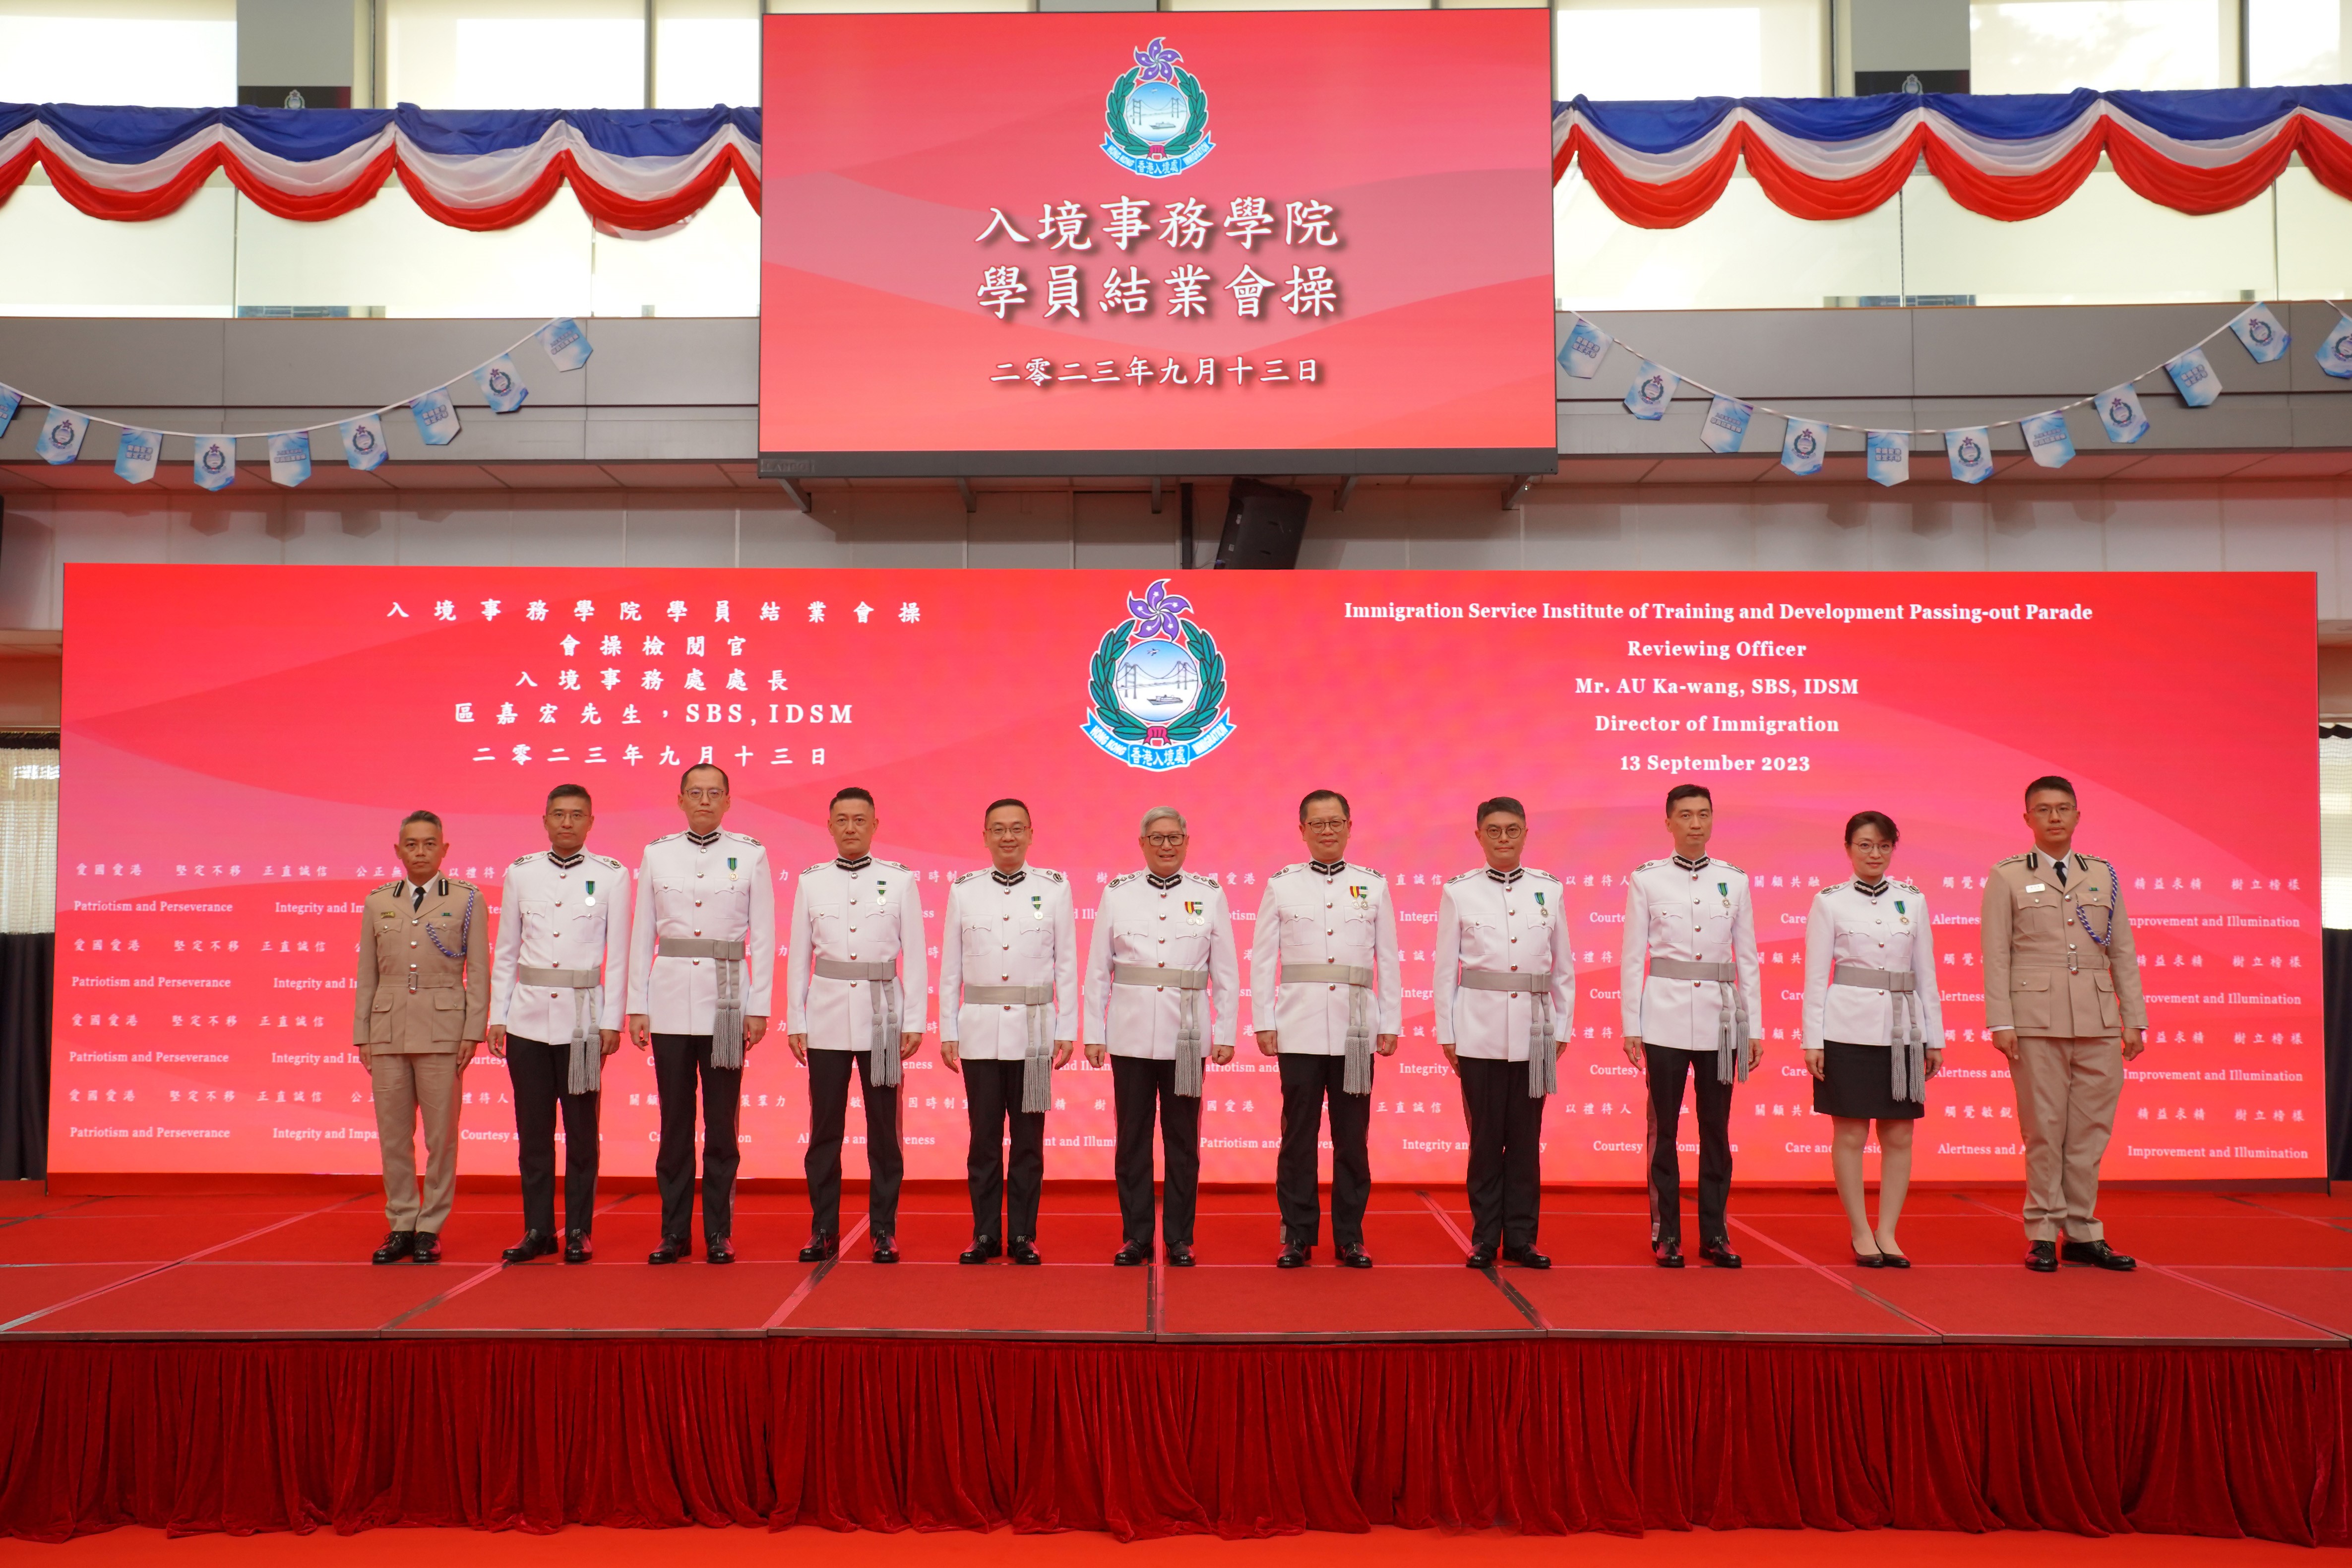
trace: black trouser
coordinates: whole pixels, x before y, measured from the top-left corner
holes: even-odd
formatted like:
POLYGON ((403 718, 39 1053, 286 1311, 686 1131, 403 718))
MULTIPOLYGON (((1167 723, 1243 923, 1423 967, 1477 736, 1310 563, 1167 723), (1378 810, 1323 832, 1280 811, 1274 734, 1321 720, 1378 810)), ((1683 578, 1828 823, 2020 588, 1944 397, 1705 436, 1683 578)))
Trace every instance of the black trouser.
POLYGON ((1318 1240, 1318 1135, 1328 1096, 1333 1151, 1331 1193, 1332 1240, 1340 1247, 1362 1244, 1362 1221, 1370 1189, 1368 1142, 1370 1094, 1349 1094, 1343 1089, 1346 1057, 1286 1053, 1278 1058, 1282 1099, 1282 1134, 1275 1183, 1286 1243, 1313 1247, 1318 1240))
POLYGON ((662 1208, 661 1231, 666 1238, 689 1237, 693 1206, 697 1089, 699 1085, 705 1138, 701 1165, 705 1237, 731 1237, 732 1199, 740 1156, 737 1130, 742 1068, 719 1068, 711 1065, 712 1037, 654 1033, 651 1039, 659 1101, 659 1145, 655 1168, 662 1208))
POLYGON ((961 1067, 969 1109, 970 1134, 967 1166, 975 1240, 1035 1240, 1044 1157, 1045 1113, 1021 1110, 1024 1076, 1023 1058, 1007 1060, 963 1060, 961 1067), (1010 1160, 1004 1156, 1008 1121, 1010 1125, 1010 1160))
POLYGON ((895 1237, 895 1222, 903 1171, 898 1112, 898 1089, 886 1087, 877 1094, 870 1081, 869 1052, 817 1048, 809 1051, 810 1111, 809 1148, 804 1162, 815 1236, 840 1235, 841 1151, 845 1134, 849 1083, 854 1070, 864 1105, 869 1183, 869 1235, 876 1240, 895 1237))
POLYGON ((569 1079, 571 1047, 525 1039, 509 1034, 505 1046, 517 1127, 519 1171, 526 1230, 553 1234, 554 1130, 560 1103, 565 1138, 565 1231, 591 1232, 599 1165, 599 1094, 593 1092, 574 1095, 562 1089, 569 1079))
POLYGON ((1536 1242, 1539 1213, 1540 1134, 1545 1099, 1528 1094, 1528 1064, 1457 1055, 1469 1139, 1466 1182, 1474 1248, 1529 1247, 1536 1242))
POLYGON ((1733 1166, 1728 1129, 1734 1086, 1717 1080, 1717 1052, 1684 1050, 1644 1043, 1648 1091, 1649 1194, 1654 1247, 1667 1240, 1681 1241, 1679 1165, 1675 1141, 1685 1076, 1695 1079, 1695 1098, 1700 1148, 1697 1201, 1701 1245, 1727 1241, 1727 1204, 1733 1166))
POLYGON ((1157 1121, 1164 1155, 1165 1187, 1160 1231, 1168 1247, 1192 1246, 1198 1186, 1200 1098, 1175 1094, 1175 1061, 1111 1056, 1116 1127, 1115 1173, 1125 1241, 1149 1247, 1154 1238, 1152 1131, 1157 1121))

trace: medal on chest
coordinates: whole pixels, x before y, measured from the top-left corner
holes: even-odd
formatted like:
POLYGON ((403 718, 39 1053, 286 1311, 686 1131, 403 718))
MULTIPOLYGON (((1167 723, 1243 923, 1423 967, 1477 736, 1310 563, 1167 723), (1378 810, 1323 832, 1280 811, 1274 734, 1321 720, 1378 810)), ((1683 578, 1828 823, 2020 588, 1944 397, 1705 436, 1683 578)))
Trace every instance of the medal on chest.
POLYGON ((585 881, 585 889, 584 903, 585 907, 593 908, 596 901, 595 893, 596 882, 592 879, 585 881))
POLYGON ((1195 925, 1205 924, 1204 902, 1193 900, 1188 900, 1182 905, 1189 923, 1195 925))
POLYGON ((1727 883, 1718 882, 1717 887, 1724 909, 1727 910, 1731 909, 1731 901, 1728 896, 1727 883))
POLYGON ((737 857, 730 856, 727 860, 728 872, 730 883, 737 881, 739 875, 739 861, 737 857))
POLYGON ((1043 907, 1043 895, 1033 895, 1030 901, 1033 921, 1043 921, 1046 916, 1043 907))
POLYGON ((1910 923, 1907 915, 1906 900, 1898 900, 1894 903, 1901 924, 1906 926, 1910 923))

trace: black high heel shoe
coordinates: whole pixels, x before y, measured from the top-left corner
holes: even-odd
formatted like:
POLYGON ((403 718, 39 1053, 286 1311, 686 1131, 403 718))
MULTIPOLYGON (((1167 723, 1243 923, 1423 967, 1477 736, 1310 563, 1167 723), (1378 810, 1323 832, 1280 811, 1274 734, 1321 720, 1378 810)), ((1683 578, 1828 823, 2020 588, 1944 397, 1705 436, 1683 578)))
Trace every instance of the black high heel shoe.
POLYGON ((1912 1267, 1911 1260, 1904 1254, 1882 1251, 1883 1267, 1896 1269, 1907 1269, 1912 1267))
POLYGON ((1856 1267, 1873 1269, 1884 1268, 1889 1266, 1890 1260, 1886 1254, 1875 1251, 1865 1254, 1857 1249, 1853 1253, 1853 1260, 1856 1267))

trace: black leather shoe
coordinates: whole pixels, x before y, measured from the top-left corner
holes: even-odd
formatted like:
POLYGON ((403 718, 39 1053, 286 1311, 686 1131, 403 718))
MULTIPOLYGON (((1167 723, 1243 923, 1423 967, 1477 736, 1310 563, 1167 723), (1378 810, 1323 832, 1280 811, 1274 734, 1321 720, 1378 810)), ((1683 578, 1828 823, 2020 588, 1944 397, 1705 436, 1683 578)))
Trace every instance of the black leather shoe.
POLYGON ((1885 1254, 1875 1251, 1865 1253, 1857 1249, 1853 1253, 1853 1261, 1856 1267, 1870 1269, 1882 1269, 1888 1266, 1885 1254))
POLYGON ((1743 1259, 1730 1248, 1726 1239, 1701 1244, 1700 1256, 1709 1264, 1718 1268, 1737 1269, 1743 1266, 1743 1259))
POLYGON ((975 1237, 972 1246, 959 1255, 958 1263, 964 1265, 982 1265, 1000 1256, 996 1242, 993 1237, 975 1237))
POLYGON ((2052 1241, 2042 1240, 2031 1242, 2024 1264, 2030 1270, 2042 1273, 2056 1272, 2058 1266, 2056 1244, 2052 1241))
POLYGON ((1169 1267, 1181 1268, 1191 1268, 1195 1266, 1195 1259, 1190 1245, 1169 1245, 1165 1251, 1165 1261, 1169 1267))
POLYGON ((2061 1260, 2069 1263, 2087 1263, 2110 1271, 2130 1271, 2137 1268, 2136 1260, 2133 1257, 2115 1252, 2105 1240, 2084 1242, 2066 1240, 2060 1248, 2061 1260))
POLYGON ((1150 1249, 1146 1244, 1131 1241, 1123 1244, 1111 1260, 1115 1267, 1137 1267, 1150 1261, 1150 1249))
POLYGON ((1311 1247, 1300 1243, 1287 1242, 1275 1262, 1278 1268, 1294 1269, 1307 1267, 1311 1259, 1311 1247))
POLYGON ((736 1255, 728 1236, 706 1237, 705 1257, 708 1263, 713 1265, 729 1265, 736 1261, 736 1255))
POLYGON ((1013 1264, 1022 1266, 1037 1266, 1042 1264, 1043 1259, 1032 1242, 1025 1238, 1014 1237, 1007 1244, 1006 1254, 1013 1264))
POLYGON ((1337 1249, 1336 1260, 1340 1267, 1358 1269, 1370 1269, 1374 1262, 1360 1242, 1340 1245, 1337 1249))
POLYGON ((1465 1267, 1475 1269, 1489 1269, 1494 1267, 1496 1257, 1496 1248, 1490 1245, 1475 1246, 1465 1258, 1465 1267))
POLYGON ((1505 1259, 1520 1267, 1534 1269, 1549 1269, 1551 1266, 1551 1258, 1530 1247, 1505 1247, 1501 1255, 1505 1259))
POLYGON ((525 1263, 541 1257, 553 1254, 557 1249, 557 1243, 551 1234, 527 1229, 520 1241, 501 1252, 502 1261, 509 1264, 525 1263))
POLYGON ((396 1262, 410 1256, 414 1249, 415 1233, 394 1231, 388 1234, 383 1243, 373 1255, 372 1260, 374 1264, 385 1265, 396 1262))
POLYGON ((582 1231, 567 1232, 563 1247, 562 1259, 565 1264, 581 1264, 592 1261, 593 1255, 593 1242, 589 1233, 582 1231))
POLYGON ((1892 1269, 1907 1269, 1912 1267, 1911 1260, 1904 1254, 1889 1252, 1882 1252, 1883 1267, 1892 1269))
POLYGON ((797 1255, 797 1261, 803 1263, 819 1263, 837 1258, 839 1249, 838 1237, 829 1233, 815 1233, 797 1255))
POLYGON ((437 1233, 420 1231, 415 1233, 411 1260, 418 1264, 438 1264, 442 1258, 441 1246, 437 1233))
POLYGON ((648 1265, 667 1265, 677 1263, 690 1255, 690 1241, 685 1237, 664 1237, 657 1247, 647 1255, 648 1265))
POLYGON ((1658 1267, 1668 1268, 1681 1268, 1685 1267, 1685 1260, 1681 1252, 1678 1241, 1670 1240, 1654 1246, 1654 1258, 1658 1267))
POLYGON ((895 1265, 900 1260, 894 1237, 887 1235, 877 1235, 872 1239, 871 1261, 878 1265, 895 1265))

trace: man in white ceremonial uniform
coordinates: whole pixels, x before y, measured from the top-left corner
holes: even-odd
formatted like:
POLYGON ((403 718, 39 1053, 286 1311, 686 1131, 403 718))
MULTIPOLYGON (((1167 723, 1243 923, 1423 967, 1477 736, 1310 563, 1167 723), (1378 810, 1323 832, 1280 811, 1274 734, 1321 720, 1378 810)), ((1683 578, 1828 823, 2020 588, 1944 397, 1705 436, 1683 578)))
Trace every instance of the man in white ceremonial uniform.
POLYGON ((1111 1064, 1116 1113, 1115 1173, 1125 1237, 1113 1264, 1130 1268, 1150 1260, 1153 1233, 1152 1130, 1158 1121, 1167 1177, 1160 1228, 1168 1265, 1191 1267, 1199 1169, 1199 1126, 1204 1057, 1221 1066, 1231 1061, 1237 1032, 1238 959, 1228 903, 1217 878, 1183 871, 1190 835, 1181 812, 1156 806, 1144 815, 1139 837, 1148 868, 1112 879, 1098 900, 1083 987, 1084 1044, 1090 1064, 1111 1064))
POLYGON ((1261 1053, 1278 1058, 1282 1096, 1282 1132, 1276 1184, 1285 1242, 1276 1265, 1291 1269, 1307 1265, 1320 1228, 1318 1197, 1318 1136, 1328 1099, 1332 1147, 1331 1219, 1337 1259, 1344 1268, 1369 1268, 1373 1261, 1363 1247, 1362 1221, 1370 1193, 1369 1137, 1374 1055, 1392 1056, 1401 1035, 1402 991, 1395 916, 1383 876, 1346 858, 1352 818, 1346 797, 1332 790, 1316 790, 1300 801, 1299 831, 1313 858, 1284 868, 1267 879, 1255 922, 1252 961, 1253 1023, 1261 1053))
POLYGON ((731 802, 727 774, 713 763, 687 769, 678 798, 688 828, 649 844, 641 861, 630 933, 628 1030, 640 1049, 651 1049, 659 1100, 659 1142, 655 1170, 662 1205, 661 1240, 647 1262, 670 1265, 690 1255, 697 1089, 703 1099, 702 1201, 707 1260, 731 1264, 732 1196, 740 1159, 737 1129, 745 1054, 763 1037, 769 1022, 775 937, 774 889, 766 852, 758 840, 720 827, 731 802))
POLYGON ((959 876, 950 889, 944 916, 939 980, 942 1058, 964 1079, 970 1127, 967 1174, 973 1215, 972 1246, 958 1258, 962 1264, 984 1264, 1003 1252, 1019 1266, 1043 1262, 1034 1246, 1043 1169, 1045 1111, 1051 1107, 1051 1073, 1068 1062, 1076 1039, 1078 994, 1073 896, 1063 874, 1026 864, 1034 830, 1025 803, 1009 797, 992 802, 984 812, 983 837, 992 862, 991 869, 959 876))
POLYGON ((1461 1079, 1470 1146, 1465 1185, 1473 1222, 1468 1267, 1487 1269, 1498 1255, 1524 1268, 1549 1268, 1549 1258, 1536 1249, 1539 1208, 1541 1121, 1546 1100, 1558 1087, 1558 1058, 1572 1037, 1576 975, 1559 879, 1521 864, 1527 832, 1526 810, 1515 797, 1494 797, 1477 806, 1475 832, 1487 865, 1452 879, 1442 890, 1436 921, 1433 999, 1436 1039, 1461 1079))
POLYGON ((565 1139, 563 1261, 585 1264, 593 1256, 592 1228, 600 1158, 599 1113, 603 1061, 617 1049, 626 1001, 630 903, 628 874, 623 863, 583 847, 593 821, 590 794, 577 784, 560 784, 548 796, 543 820, 551 849, 515 859, 504 878, 491 979, 488 1048, 508 1066, 514 1103, 525 1233, 502 1257, 509 1263, 525 1262, 554 1251, 554 1131, 560 1104, 565 1139))
POLYGON ((869 854, 879 819, 868 791, 843 788, 828 805, 828 827, 837 857, 804 869, 796 883, 788 959, 787 1025, 790 1047, 809 1071, 811 1110, 805 1169, 813 1214, 812 1236, 799 1260, 816 1263, 839 1255, 841 1163, 850 1080, 854 1070, 864 1106, 869 1180, 868 1224, 873 1262, 896 1264, 895 1221, 903 1170, 898 1110, 903 1063, 919 1048, 928 1014, 928 965, 916 874, 907 867, 869 854))
POLYGON ((1629 1062, 1646 1070, 1649 1115, 1649 1186, 1654 1258, 1661 1267, 1682 1268, 1680 1189, 1676 1140, 1685 1082, 1692 1080, 1700 1144, 1697 1203, 1701 1256, 1718 1268, 1739 1268, 1742 1260, 1728 1244, 1727 1209, 1732 1162, 1728 1126, 1735 1083, 1744 1080, 1759 1058, 1761 984, 1748 874, 1707 854, 1713 826, 1711 792, 1688 783, 1669 789, 1665 819, 1676 850, 1671 858, 1646 862, 1627 879, 1626 915, 1620 942, 1623 1047, 1629 1062))

